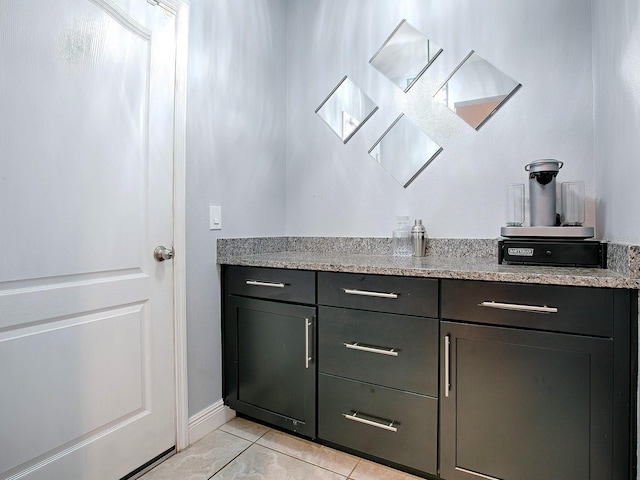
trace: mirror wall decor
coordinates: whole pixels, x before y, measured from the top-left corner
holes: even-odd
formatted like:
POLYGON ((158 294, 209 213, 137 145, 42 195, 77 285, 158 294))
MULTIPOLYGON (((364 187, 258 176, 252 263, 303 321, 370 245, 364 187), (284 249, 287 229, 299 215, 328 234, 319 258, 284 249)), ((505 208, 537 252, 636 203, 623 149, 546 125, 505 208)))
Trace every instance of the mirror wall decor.
POLYGON ((315 111, 322 119, 338 136, 345 144, 371 116, 375 113, 378 108, 376 104, 358 87, 346 76, 345 76, 315 111))
POLYGON ((502 72, 472 50, 454 71, 436 93, 434 97, 443 102, 455 113, 473 128, 477 130, 489 120, 494 113, 512 97, 522 85, 502 72))
MULTIPOLYGON (((475 130, 479 129, 523 86, 501 71, 472 50, 456 68, 433 96, 437 100, 441 101, 475 130)), ((367 153, 405 188, 410 184, 443 149, 410 120, 401 113, 367 153)), ((369 61, 370 65, 383 74, 406 93, 440 54, 444 50, 403 19, 375 55, 369 61)), ((345 75, 315 112, 343 142, 347 143, 371 116, 378 110, 378 105, 345 75)))
POLYGON ((369 151, 370 155, 405 188, 415 179, 418 175, 443 149, 403 114, 401 114, 384 133, 369 151))
POLYGON ((442 48, 430 40, 422 33, 409 24, 406 20, 402 20, 380 49, 370 60, 370 64, 403 90, 407 92, 438 56, 442 52, 442 48))

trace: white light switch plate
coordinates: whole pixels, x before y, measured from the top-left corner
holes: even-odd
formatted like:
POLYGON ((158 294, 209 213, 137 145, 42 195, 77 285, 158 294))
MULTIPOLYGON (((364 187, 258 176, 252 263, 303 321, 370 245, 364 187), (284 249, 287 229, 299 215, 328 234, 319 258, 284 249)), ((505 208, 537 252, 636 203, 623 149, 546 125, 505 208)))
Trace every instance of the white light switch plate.
POLYGON ((210 223, 210 230, 218 230, 222 229, 221 206, 209 205, 210 223))

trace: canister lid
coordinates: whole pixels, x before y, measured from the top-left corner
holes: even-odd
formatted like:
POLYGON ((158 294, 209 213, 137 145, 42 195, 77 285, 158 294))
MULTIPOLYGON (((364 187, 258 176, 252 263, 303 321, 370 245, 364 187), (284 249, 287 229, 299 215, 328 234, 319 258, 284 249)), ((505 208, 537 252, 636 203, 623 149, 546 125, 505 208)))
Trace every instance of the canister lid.
POLYGON ((563 167, 563 162, 553 159, 540 159, 530 163, 525 166, 525 171, 535 173, 538 172, 557 172, 563 167))

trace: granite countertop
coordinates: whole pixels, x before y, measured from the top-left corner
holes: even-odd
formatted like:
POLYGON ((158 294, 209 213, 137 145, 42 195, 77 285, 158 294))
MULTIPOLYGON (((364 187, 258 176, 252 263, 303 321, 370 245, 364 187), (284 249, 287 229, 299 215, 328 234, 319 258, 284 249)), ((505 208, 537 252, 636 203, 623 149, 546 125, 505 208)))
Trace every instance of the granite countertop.
POLYGON ((456 279, 544 284, 611 288, 640 289, 640 279, 608 269, 590 268, 527 266, 498 264, 496 256, 485 255, 481 252, 477 255, 460 256, 437 254, 431 254, 424 257, 399 257, 387 254, 353 253, 284 250, 268 252, 263 248, 256 250, 264 253, 257 253, 252 249, 218 249, 218 263, 222 264, 323 271, 456 279))

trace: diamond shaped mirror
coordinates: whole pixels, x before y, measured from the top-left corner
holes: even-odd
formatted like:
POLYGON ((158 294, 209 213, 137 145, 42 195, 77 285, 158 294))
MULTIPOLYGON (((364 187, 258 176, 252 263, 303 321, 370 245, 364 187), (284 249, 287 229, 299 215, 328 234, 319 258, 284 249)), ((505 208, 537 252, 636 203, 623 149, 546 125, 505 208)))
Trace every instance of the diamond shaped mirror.
POLYGON ((377 105, 358 87, 346 76, 345 76, 315 111, 320 117, 338 136, 345 144, 378 109, 377 105))
POLYGON ((405 188, 410 184, 443 149, 402 113, 382 135, 369 151, 370 155, 405 188))
POLYGON ((449 77, 436 93, 434 97, 444 103, 455 113, 473 128, 477 130, 487 122, 520 88, 521 84, 502 72, 472 50, 449 77))
POLYGON ((380 49, 370 60, 370 64, 403 90, 407 92, 438 56, 442 52, 442 48, 430 40, 423 34, 403 19, 380 49))

